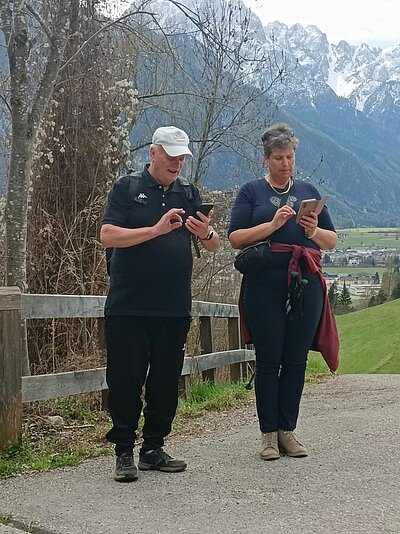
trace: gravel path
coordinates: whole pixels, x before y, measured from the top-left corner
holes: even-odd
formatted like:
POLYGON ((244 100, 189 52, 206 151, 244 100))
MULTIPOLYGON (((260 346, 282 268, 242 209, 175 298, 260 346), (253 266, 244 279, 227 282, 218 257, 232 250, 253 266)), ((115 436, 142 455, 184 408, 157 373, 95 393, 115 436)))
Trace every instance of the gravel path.
POLYGON ((209 415, 202 434, 195 436, 175 437, 169 441, 167 450, 176 456, 183 457, 189 462, 185 473, 171 474, 141 471, 139 481, 129 484, 119 484, 113 481, 114 458, 104 458, 88 461, 77 467, 20 477, 0 482, 0 516, 11 516, 22 525, 35 525, 39 534, 175 534, 183 532, 187 534, 277 534, 400 533, 400 452, 400 375, 348 375, 329 379, 325 383, 307 385, 303 396, 298 432, 310 452, 309 458, 299 459, 285 457, 273 462, 264 462, 258 457, 259 433, 253 404, 226 413, 209 415))

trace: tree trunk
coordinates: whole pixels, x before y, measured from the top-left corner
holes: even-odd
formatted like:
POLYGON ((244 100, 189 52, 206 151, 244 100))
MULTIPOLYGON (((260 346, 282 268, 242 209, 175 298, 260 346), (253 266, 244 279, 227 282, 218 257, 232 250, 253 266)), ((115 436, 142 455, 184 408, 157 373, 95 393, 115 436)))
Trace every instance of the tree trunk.
MULTIPOLYGON (((48 53, 43 59, 45 66, 32 100, 28 92, 28 72, 29 54, 33 44, 29 41, 26 11, 9 0, 0 0, 0 12, 3 30, 6 40, 10 72, 11 116, 12 132, 11 153, 9 166, 5 212, 6 242, 6 261, 5 284, 9 286, 18 286, 22 292, 27 292, 26 275, 27 214, 31 180, 31 173, 33 154, 41 120, 48 106, 63 58, 69 27, 70 2, 60 2, 54 17, 54 24, 52 28, 46 28, 46 34, 49 41, 48 53)), ((29 374, 29 363, 26 334, 26 324, 22 323, 22 367, 24 375, 29 374)))

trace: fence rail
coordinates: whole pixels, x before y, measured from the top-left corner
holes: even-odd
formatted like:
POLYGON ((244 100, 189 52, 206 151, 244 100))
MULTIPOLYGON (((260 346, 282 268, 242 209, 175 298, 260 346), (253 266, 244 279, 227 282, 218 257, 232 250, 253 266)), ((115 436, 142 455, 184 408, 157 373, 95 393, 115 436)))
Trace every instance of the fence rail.
MULTIPOLYGON (((25 320, 34 320, 59 318, 95 318, 99 321, 100 343, 105 343, 101 334, 103 330, 105 296, 67 295, 43 295, 21 294, 17 287, 2 287, 0 293, 0 450, 6 446, 18 442, 22 432, 22 407, 23 403, 97 391, 107 390, 105 367, 101 368, 35 376, 22 376, 21 354, 22 344, 22 325, 25 320)), ((243 365, 254 360, 254 351, 241 347, 238 307, 230 304, 193 301, 192 316, 199 318, 200 342, 201 355, 193 357, 185 357, 182 373, 183 388, 187 387, 189 377, 193 373, 199 373, 205 378, 215 380, 217 367, 229 366, 231 380, 237 380, 243 376, 244 369, 243 365), (228 323, 228 350, 218 352, 214 350, 215 345, 214 324, 216 318, 226 318, 228 323)))

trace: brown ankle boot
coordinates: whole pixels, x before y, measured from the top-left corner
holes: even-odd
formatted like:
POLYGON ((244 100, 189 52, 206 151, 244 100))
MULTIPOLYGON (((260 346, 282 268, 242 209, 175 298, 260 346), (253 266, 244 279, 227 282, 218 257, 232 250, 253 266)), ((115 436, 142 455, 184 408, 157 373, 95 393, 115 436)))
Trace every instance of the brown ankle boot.
POLYGON ((279 459, 280 457, 278 446, 278 431, 271 432, 261 433, 261 448, 260 455, 263 460, 272 460, 279 459))
POLYGON ((284 453, 292 457, 304 457, 308 456, 306 448, 302 445, 293 431, 278 430, 278 436, 279 450, 284 453))

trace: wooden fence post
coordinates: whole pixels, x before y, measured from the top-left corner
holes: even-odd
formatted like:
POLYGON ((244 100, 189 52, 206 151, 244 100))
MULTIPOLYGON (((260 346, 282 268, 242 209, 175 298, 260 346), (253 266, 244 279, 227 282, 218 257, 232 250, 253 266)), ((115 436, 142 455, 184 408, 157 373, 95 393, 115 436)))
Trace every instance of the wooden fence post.
MULTIPOLYGON (((206 354, 214 352, 214 318, 209 316, 199 316, 200 328, 200 346, 201 354, 206 354)), ((201 372, 202 374, 203 380, 208 380, 215 383, 216 375, 216 368, 201 372)))
MULTIPOLYGON (((241 348, 240 331, 240 325, 238 317, 232 317, 228 319, 228 342, 229 344, 228 349, 237 349, 241 348)), ((236 363, 229 366, 230 374, 230 382, 237 382, 243 378, 243 363, 236 363)))
POLYGON ((0 451, 10 445, 16 444, 20 441, 22 433, 22 373, 21 350, 21 294, 18 287, 1 287, 0 292, 0 451))
POLYGON ((179 396, 186 397, 188 391, 190 386, 190 375, 183 375, 179 378, 178 391, 179 396))

